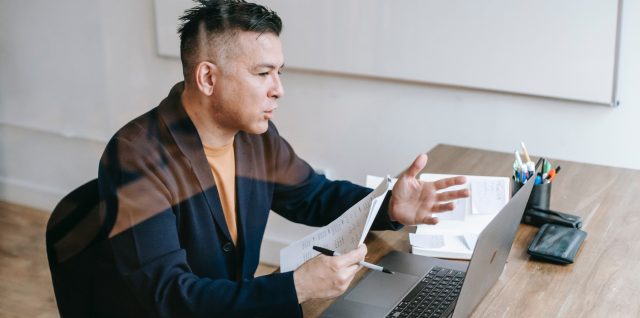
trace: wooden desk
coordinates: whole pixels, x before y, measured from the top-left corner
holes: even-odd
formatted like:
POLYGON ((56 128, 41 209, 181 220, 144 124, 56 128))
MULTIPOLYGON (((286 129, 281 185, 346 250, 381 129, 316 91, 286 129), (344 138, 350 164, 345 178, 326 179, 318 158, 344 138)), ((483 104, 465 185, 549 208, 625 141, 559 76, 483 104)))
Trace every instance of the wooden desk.
MULTIPOLYGON (((521 224, 503 274, 474 312, 472 317, 640 317, 640 171, 550 159, 554 165, 560 164, 563 168, 553 183, 550 208, 578 215, 583 218, 583 229, 588 235, 573 265, 557 265, 530 260, 526 250, 529 243, 537 232, 537 227, 521 224)), ((503 153, 445 145, 439 145, 429 152, 428 172, 476 175, 510 176, 513 162, 513 154, 503 153)), ((367 260, 374 263, 392 250, 409 251, 408 232, 415 232, 415 227, 408 227, 398 232, 372 232, 366 240, 369 251, 367 260)), ((306 302, 303 306, 305 317, 316 317, 330 305, 331 300, 306 302)), ((366 270, 361 270, 355 280, 361 279, 366 270)))

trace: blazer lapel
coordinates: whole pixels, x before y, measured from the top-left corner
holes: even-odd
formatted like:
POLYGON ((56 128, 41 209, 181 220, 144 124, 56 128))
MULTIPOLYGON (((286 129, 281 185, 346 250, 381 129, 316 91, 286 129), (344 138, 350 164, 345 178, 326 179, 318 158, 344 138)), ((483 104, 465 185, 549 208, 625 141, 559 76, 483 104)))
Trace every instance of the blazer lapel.
POLYGON ((233 146, 235 151, 236 171, 236 203, 238 219, 238 231, 245 243, 248 238, 247 227, 246 221, 249 216, 251 197, 253 191, 254 181, 252 177, 253 173, 253 168, 252 163, 255 162, 251 151, 251 147, 246 139, 236 135, 233 146))
MULTIPOLYGON (((238 233, 243 249, 243 254, 252 253, 246 247, 246 242, 252 242, 251 231, 248 230, 249 214, 252 209, 251 205, 252 199, 252 192, 256 182, 253 177, 253 166, 254 160, 250 145, 247 140, 240 135, 244 133, 240 133, 235 137, 234 143, 236 174, 235 178, 236 184, 236 205, 238 233)), ((247 270, 243 267, 243 273, 247 270)), ((246 256, 242 259, 247 260, 246 256)))
MULTIPOLYGON (((184 86, 182 82, 175 85, 166 99, 162 101, 159 107, 159 111, 171 134, 175 142, 180 150, 189 161, 192 170, 198 181, 200 191, 204 194, 211 214, 219 228, 224 234, 228 241, 231 242, 231 237, 227 227, 215 181, 204 153, 203 147, 197 131, 192 122, 184 110, 181 100, 181 96, 184 86)), ((191 193, 192 197, 197 193, 191 193)))

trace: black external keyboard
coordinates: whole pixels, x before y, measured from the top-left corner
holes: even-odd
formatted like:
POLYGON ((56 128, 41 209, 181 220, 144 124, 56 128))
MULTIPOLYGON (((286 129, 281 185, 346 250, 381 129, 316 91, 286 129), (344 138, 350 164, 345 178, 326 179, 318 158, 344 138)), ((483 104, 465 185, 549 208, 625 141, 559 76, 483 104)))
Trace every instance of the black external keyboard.
POLYGON ((413 318, 442 317, 451 313, 455 304, 461 289, 465 273, 461 271, 454 270, 438 267, 434 267, 414 288, 389 314, 387 317, 408 317, 413 318))

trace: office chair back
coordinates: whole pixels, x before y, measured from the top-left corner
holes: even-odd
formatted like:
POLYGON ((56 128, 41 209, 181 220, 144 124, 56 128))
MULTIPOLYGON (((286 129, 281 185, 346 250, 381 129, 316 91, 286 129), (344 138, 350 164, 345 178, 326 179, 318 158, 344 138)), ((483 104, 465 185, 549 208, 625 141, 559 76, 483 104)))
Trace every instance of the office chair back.
POLYGON ((46 248, 56 299, 61 317, 91 317, 93 281, 97 271, 99 242, 105 237, 104 230, 105 221, 103 204, 99 201, 98 184, 97 179, 93 179, 74 190, 62 199, 54 209, 47 224, 46 237, 46 248))

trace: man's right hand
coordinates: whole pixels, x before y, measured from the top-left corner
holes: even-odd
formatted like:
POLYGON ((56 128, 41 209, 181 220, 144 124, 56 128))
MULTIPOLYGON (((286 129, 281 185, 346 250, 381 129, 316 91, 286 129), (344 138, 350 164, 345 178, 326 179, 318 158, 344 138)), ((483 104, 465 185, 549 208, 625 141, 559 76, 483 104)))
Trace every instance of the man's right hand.
POLYGON ((330 256, 320 255, 308 261, 294 271, 294 282, 299 304, 311 299, 318 298, 331 298, 336 297, 344 293, 357 272, 360 268, 359 262, 364 260, 368 248, 363 244, 358 248, 348 253, 337 256, 330 256))

